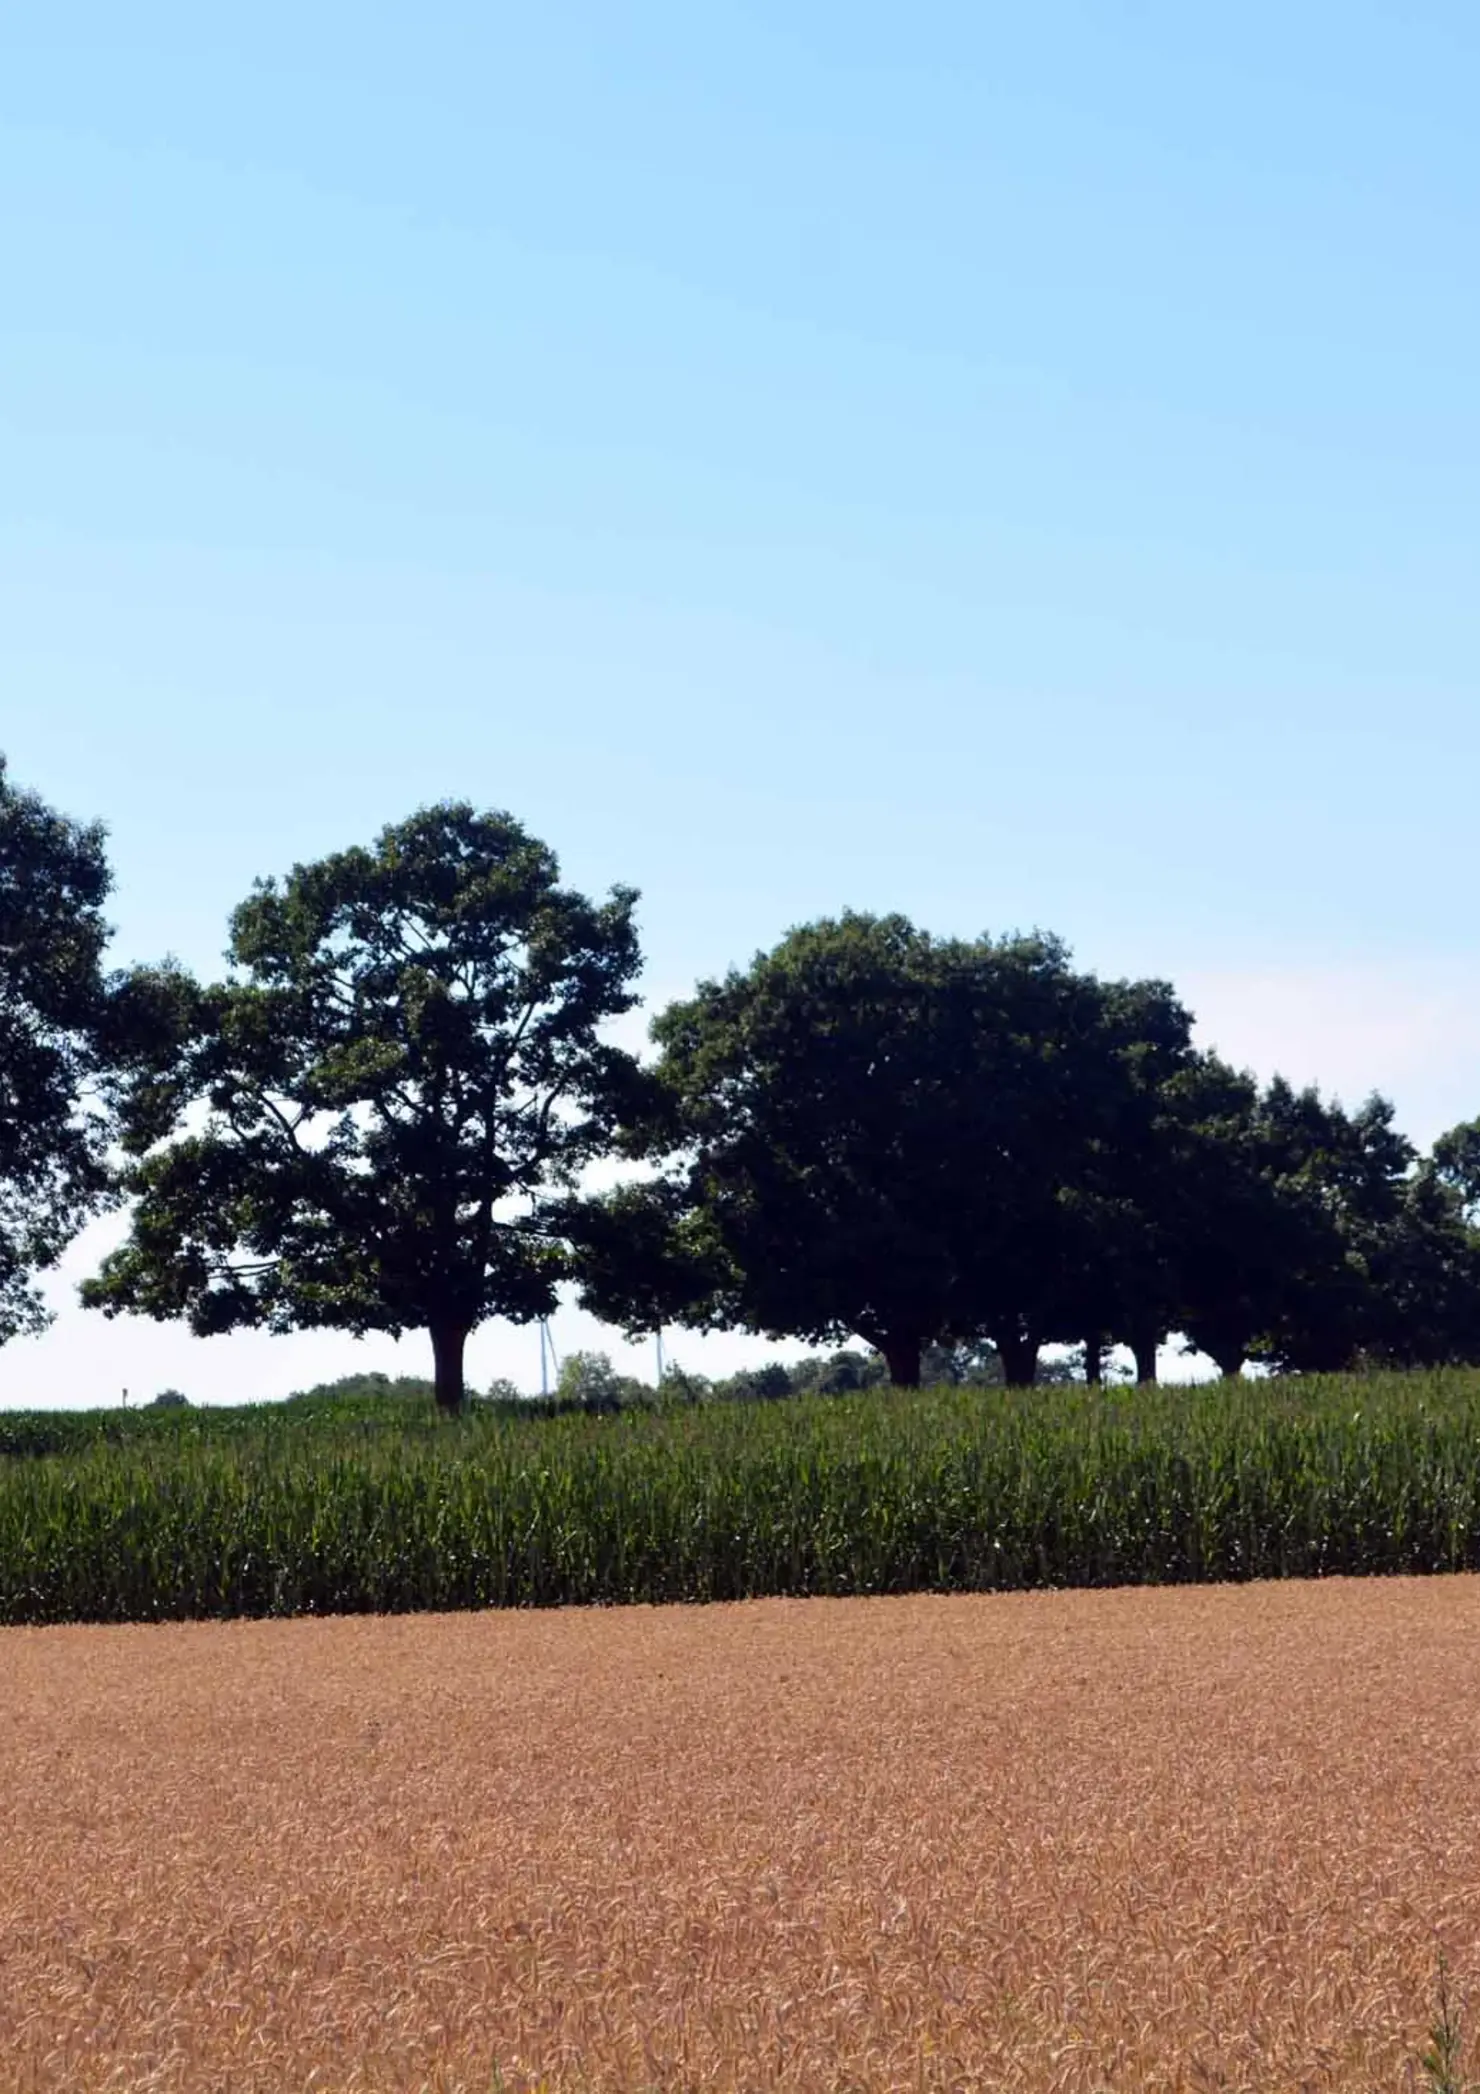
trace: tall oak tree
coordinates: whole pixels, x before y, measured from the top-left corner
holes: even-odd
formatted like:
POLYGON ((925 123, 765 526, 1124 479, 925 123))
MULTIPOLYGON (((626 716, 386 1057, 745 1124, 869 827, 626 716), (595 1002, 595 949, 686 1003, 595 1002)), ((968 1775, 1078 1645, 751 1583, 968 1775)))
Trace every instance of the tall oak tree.
POLYGON ((599 905, 560 885, 554 855, 509 816, 457 803, 432 806, 383 831, 372 847, 350 849, 261 883, 231 919, 229 979, 197 990, 167 1087, 173 1137, 160 1146, 161 1085, 140 1086, 129 1187, 136 1199, 131 1235, 84 1292, 102 1310, 184 1318, 202 1335, 243 1326, 430 1333, 438 1404, 461 1406, 465 1340, 488 1317, 534 1320, 551 1312, 564 1263, 557 1205, 587 1161, 605 1150, 637 1080, 636 1063, 603 1037, 604 1023, 630 1009, 639 957, 631 889, 617 888, 599 905))

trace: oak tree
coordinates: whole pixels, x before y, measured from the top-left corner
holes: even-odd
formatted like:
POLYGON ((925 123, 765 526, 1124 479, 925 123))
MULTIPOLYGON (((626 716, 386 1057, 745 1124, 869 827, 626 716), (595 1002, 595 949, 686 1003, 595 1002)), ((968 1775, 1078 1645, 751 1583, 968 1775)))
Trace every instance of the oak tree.
POLYGON ((576 1223, 586 1306, 633 1329, 667 1320, 825 1342, 857 1335, 882 1354, 897 1385, 918 1384, 926 1345, 991 1339, 1010 1383, 1033 1379, 1039 1345, 1060 1334, 1070 1268, 1082 1245, 1073 1201, 1095 1187, 1094 1151, 1128 1113, 1131 1025, 1113 1022, 1111 992, 1070 966, 1064 947, 1048 936, 937 940, 900 917, 851 914, 796 929, 771 952, 663 1012, 654 1023, 656 1107, 627 1136, 630 1151, 661 1163, 659 1176, 611 1195, 576 1223))
POLYGON ((629 1106, 637 1064, 604 1037, 605 1022, 630 1009, 639 957, 631 889, 617 887, 600 905, 560 885, 555 856, 508 815, 453 802, 425 808, 375 840, 260 883, 231 919, 228 979, 194 991, 194 1012, 169 1078, 172 1138, 158 1144, 159 1085, 149 1090, 132 1136, 133 1233, 84 1292, 102 1310, 184 1318, 201 1335, 246 1326, 430 1333, 439 1406, 461 1407, 465 1340, 488 1317, 528 1321, 551 1313, 564 1263, 558 1204, 629 1106))

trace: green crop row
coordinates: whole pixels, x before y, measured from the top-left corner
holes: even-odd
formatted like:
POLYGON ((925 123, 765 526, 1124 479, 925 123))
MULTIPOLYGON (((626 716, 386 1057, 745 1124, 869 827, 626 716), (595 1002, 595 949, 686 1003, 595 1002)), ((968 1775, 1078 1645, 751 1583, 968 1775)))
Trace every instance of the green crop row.
POLYGON ((711 1405, 608 1417, 487 1415, 445 1421, 416 1406, 198 1413, 110 1441, 80 1428, 70 1451, 0 1456, 0 1622, 119 1621, 276 1614, 733 1599, 752 1596, 1014 1589, 1480 1568, 1480 1372, 1222 1384, 1195 1389, 870 1392, 771 1405, 711 1405))

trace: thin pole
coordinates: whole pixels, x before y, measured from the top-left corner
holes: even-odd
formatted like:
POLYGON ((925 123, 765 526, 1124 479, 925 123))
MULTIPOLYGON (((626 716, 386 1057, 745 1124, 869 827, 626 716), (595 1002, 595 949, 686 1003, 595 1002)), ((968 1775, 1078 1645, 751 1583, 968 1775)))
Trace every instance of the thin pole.
POLYGON ((657 1374, 657 1382, 660 1389, 664 1376, 664 1359, 662 1330, 660 1326, 656 1334, 657 1374))

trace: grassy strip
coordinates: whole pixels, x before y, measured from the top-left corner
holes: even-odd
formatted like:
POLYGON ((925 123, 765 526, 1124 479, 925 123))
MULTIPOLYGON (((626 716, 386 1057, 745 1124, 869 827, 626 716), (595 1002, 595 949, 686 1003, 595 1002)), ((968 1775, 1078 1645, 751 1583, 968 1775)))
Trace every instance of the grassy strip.
POLYGON ((0 1622, 115 1621, 274 1614, 736 1599, 748 1596, 1016 1589, 1480 1568, 1480 1372, 1107 1392, 878 1391, 770 1405, 713 1405, 614 1417, 485 1415, 448 1422, 405 1402, 341 1409, 265 1409, 166 1417, 113 1443, 81 1432, 74 1452, 0 1459, 0 1622))

